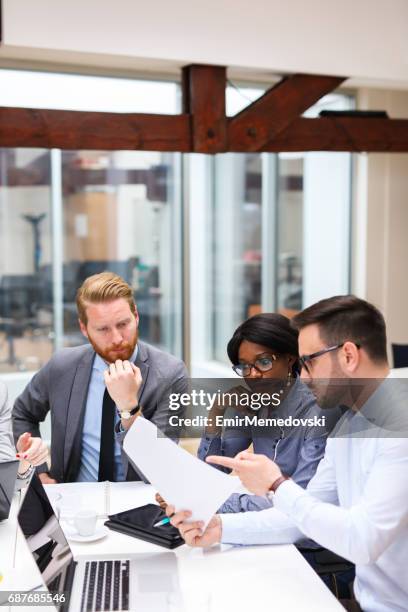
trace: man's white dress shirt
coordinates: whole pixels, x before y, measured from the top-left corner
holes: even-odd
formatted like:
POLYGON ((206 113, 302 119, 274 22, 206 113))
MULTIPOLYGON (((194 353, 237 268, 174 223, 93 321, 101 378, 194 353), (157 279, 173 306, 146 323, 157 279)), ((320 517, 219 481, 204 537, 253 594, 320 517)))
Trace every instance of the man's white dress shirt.
POLYGON ((406 415, 408 411, 408 396, 405 385, 398 393, 397 410, 389 412, 391 404, 395 406, 395 397, 390 398, 390 393, 381 386, 359 413, 348 411, 339 424, 335 437, 328 440, 325 454, 306 490, 291 481, 286 481, 280 485, 274 497, 274 507, 263 511, 221 515, 222 525, 222 542, 233 544, 254 544, 293 543, 307 536, 323 546, 356 564, 355 595, 364 612, 408 611, 408 434, 406 415), (386 422, 377 416, 388 414, 386 422))

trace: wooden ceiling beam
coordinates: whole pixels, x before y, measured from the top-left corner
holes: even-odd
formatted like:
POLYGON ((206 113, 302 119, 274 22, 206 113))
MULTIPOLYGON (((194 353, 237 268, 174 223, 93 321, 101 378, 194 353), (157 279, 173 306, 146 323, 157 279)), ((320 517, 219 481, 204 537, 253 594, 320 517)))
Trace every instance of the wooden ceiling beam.
POLYGON ((71 111, 17 108, 0 107, 0 147, 36 147, 70 149, 133 150, 170 151, 190 152, 190 117, 184 114, 179 115, 139 114, 71 111))
POLYGON ((315 119, 303 118, 296 119, 284 132, 260 149, 264 152, 321 151, 368 152, 408 152, 408 120, 379 118, 337 117, 324 117, 315 119))
POLYGON ((335 89, 344 81, 345 77, 322 76, 316 75, 297 74, 285 78, 255 101, 229 120, 228 129, 229 149, 234 150, 244 150, 250 152, 260 151, 268 142, 272 141, 294 121, 321 98, 335 89))
POLYGON ((371 152, 408 152, 408 120, 395 120, 386 118, 334 116, 311 119, 298 116, 311 104, 340 84, 343 78, 306 75, 297 75, 287 78, 233 118, 227 119, 225 107, 226 67, 193 65, 183 68, 183 113, 178 115, 162 115, 131 113, 108 113, 0 107, 0 147, 30 147, 102 150, 147 150, 151 151, 215 153, 228 152, 340 151, 371 152))
POLYGON ((227 126, 225 97, 226 93, 226 68, 222 67, 202 65, 191 65, 183 68, 182 77, 183 112, 190 115, 191 121, 191 152, 212 154, 226 151, 228 147, 227 140, 227 126))

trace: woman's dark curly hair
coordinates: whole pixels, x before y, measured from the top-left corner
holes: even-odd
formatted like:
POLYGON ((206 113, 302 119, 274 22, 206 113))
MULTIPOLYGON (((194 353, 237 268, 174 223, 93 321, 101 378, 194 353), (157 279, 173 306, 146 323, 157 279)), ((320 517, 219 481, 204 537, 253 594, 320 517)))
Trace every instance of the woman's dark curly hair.
POLYGON ((230 361, 235 365, 239 363, 239 349, 241 344, 244 340, 264 346, 271 349, 274 353, 291 355, 297 358, 291 370, 295 376, 299 371, 298 356, 298 331, 292 327, 289 319, 282 315, 275 313, 262 313, 253 316, 242 323, 235 331, 227 346, 227 351, 230 361))

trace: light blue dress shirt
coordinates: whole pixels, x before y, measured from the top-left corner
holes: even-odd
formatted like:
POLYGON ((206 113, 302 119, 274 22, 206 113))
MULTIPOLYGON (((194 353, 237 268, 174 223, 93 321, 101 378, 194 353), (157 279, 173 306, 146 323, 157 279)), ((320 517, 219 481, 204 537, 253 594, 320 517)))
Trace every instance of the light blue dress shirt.
MULTIPOLYGON (((104 380, 103 373, 107 368, 105 361, 96 353, 93 365, 91 377, 88 392, 83 427, 82 438, 81 464, 77 480, 78 482, 91 481, 98 481, 101 427, 103 398, 106 387, 104 380)), ((119 444, 115 441, 114 449, 115 451, 114 463, 115 461, 115 481, 124 481, 126 477, 123 467, 121 457, 121 450, 119 444)), ((134 362, 137 357, 137 345, 130 361, 134 362)), ((118 415, 116 415, 115 424, 120 420, 118 415)))

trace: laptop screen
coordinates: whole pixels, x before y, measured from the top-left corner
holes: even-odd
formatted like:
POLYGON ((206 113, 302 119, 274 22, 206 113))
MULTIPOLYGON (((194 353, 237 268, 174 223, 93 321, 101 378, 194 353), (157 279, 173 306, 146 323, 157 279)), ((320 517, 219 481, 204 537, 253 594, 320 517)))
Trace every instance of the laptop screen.
POLYGON ((66 591, 72 584, 74 567, 73 556, 69 545, 48 498, 44 488, 36 473, 34 473, 26 493, 18 515, 18 521, 27 543, 29 549, 34 558, 41 573, 44 582, 51 593, 66 591))

